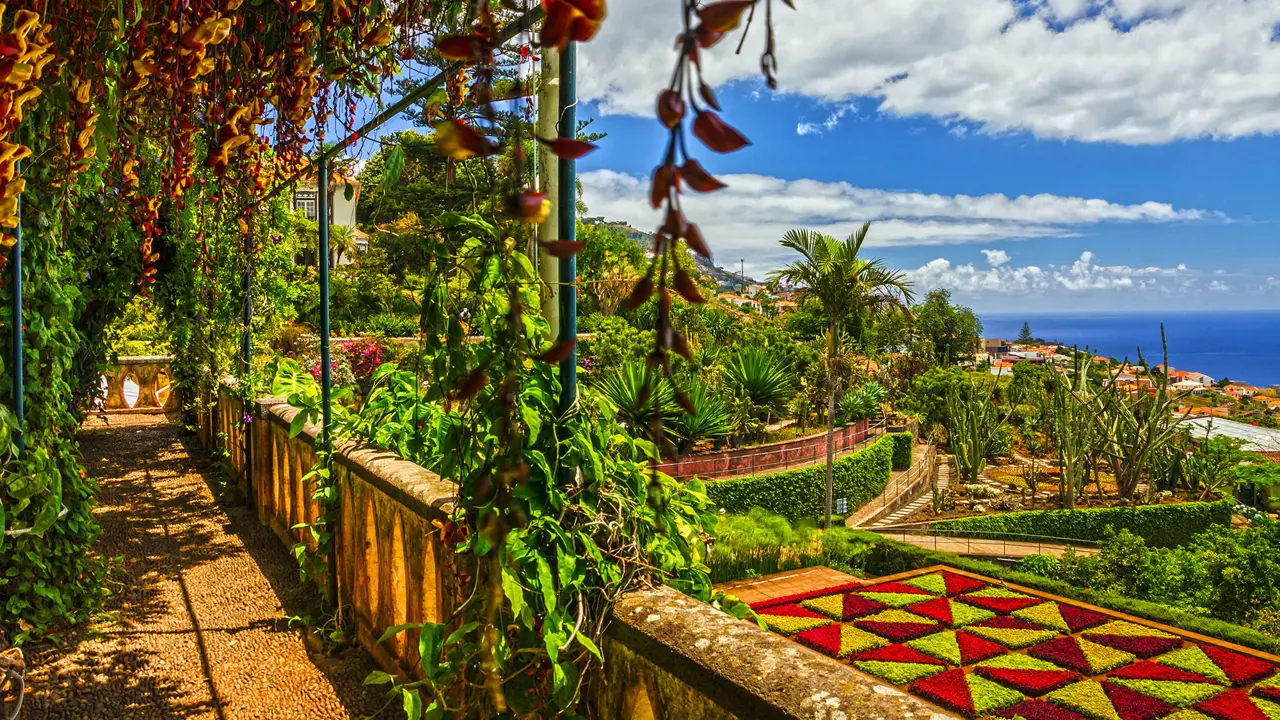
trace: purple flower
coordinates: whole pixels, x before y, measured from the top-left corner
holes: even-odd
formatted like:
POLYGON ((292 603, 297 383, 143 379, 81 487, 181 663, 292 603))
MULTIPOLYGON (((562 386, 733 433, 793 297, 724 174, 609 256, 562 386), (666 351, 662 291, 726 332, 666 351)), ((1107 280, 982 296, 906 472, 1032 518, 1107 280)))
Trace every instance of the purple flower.
POLYGON ((248 413, 244 413, 242 419, 243 423, 248 424, 253 423, 253 416, 248 413))

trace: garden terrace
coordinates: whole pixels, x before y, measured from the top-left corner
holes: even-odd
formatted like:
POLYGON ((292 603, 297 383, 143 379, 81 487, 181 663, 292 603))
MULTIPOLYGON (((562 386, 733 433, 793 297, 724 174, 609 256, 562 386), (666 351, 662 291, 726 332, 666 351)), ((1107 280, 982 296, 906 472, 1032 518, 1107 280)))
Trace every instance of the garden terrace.
MULTIPOLYGON (((864 674, 964 717, 1083 718, 1106 720, 1125 718, 1209 717, 1219 720, 1280 717, 1280 657, 987 577, 944 567, 933 567, 862 581, 852 577, 831 587, 829 575, 813 573, 807 587, 789 575, 773 581, 798 592, 751 603, 766 627, 816 652, 847 663, 850 674, 864 674)), ((752 596, 768 595, 768 578, 752 584, 752 596)))

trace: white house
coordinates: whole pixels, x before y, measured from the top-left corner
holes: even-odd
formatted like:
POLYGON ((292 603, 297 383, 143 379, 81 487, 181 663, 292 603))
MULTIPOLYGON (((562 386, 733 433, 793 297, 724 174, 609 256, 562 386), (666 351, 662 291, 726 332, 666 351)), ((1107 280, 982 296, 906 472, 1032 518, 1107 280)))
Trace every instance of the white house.
POLYGON ((1206 386, 1194 380, 1183 380, 1172 385, 1171 389, 1181 392, 1201 393, 1206 390, 1206 386))
MULTIPOLYGON (((368 250, 368 235, 356 229, 356 213, 360 195, 360 185, 358 180, 336 172, 331 176, 329 188, 331 195, 329 211, 329 224, 351 227, 355 238, 357 249, 362 253, 368 250), (351 189, 351 197, 347 200, 347 189, 349 185, 351 189)), ((296 184, 293 199, 293 209, 303 213, 309 220, 316 222, 318 218, 318 199, 316 178, 302 178, 296 184)), ((338 259, 338 264, 351 264, 355 259, 345 254, 338 259)))

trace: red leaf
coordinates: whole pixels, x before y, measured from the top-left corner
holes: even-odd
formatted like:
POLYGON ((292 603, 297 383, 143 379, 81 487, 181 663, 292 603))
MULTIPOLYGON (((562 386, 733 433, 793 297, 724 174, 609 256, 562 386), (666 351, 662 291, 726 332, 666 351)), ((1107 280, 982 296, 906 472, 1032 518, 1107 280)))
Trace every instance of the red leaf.
POLYGON ((458 120, 446 120, 435 124, 435 142, 439 150, 448 157, 455 160, 464 160, 474 156, 491 154, 493 150, 492 144, 475 129, 458 120))
POLYGON ((693 190, 700 192, 710 192, 728 187, 723 183, 709 174, 696 160, 688 159, 680 170, 684 180, 693 190))
POLYGON ((627 302, 627 309, 633 310, 639 307, 649 300, 653 293, 654 285, 652 278, 647 276, 639 281, 634 288, 627 302))
POLYGON ((540 224, 546 220, 550 213, 551 207, 551 202, 545 193, 537 192, 526 192, 509 199, 511 213, 528 224, 540 224))
POLYGON ((686 340, 682 334, 672 329, 671 341, 672 339, 672 349, 687 360, 693 360, 691 350, 686 340))
POLYGON ((482 370, 476 370, 450 395, 451 399, 456 401, 466 399, 474 395, 480 391, 488 381, 488 375, 482 370))
POLYGON ((606 14, 606 4, 605 0, 563 0, 574 7, 585 16, 589 19, 598 23, 603 20, 606 14))
POLYGON ((557 364, 566 359, 571 355, 575 345, 576 340, 567 340, 558 344, 535 358, 540 361, 551 364, 557 364))
POLYGON ((673 164, 667 163, 655 169, 652 183, 650 201, 653 208, 659 208, 668 199, 672 185, 676 181, 675 170, 673 164))
POLYGON ((689 274, 682 269, 678 269, 674 278, 675 287, 681 296, 690 303, 697 304, 705 303, 706 299, 699 293, 697 286, 689 274))
POLYGON ((579 13, 569 4, 560 0, 551 0, 543 3, 546 7, 546 17, 543 23, 540 36, 542 45, 563 50, 570 39, 570 28, 575 16, 579 13))
POLYGON ((453 35, 439 39, 436 43, 436 49, 444 59, 458 61, 480 61, 485 53, 482 39, 474 35, 453 35))
POLYGON ((686 104, 678 91, 668 89, 662 92, 659 96, 657 104, 657 115, 662 124, 670 129, 676 127, 684 117, 686 112, 686 104))
POLYGON ((719 42, 723 38, 724 32, 716 32, 711 30, 700 24, 693 31, 697 45, 702 48, 710 48, 719 42))
POLYGON ((710 259, 711 255, 709 249, 696 224, 692 223, 688 223, 685 229, 684 237, 686 243, 691 250, 705 258, 710 259))
POLYGON ((707 83, 701 82, 699 86, 699 93, 705 103, 713 109, 718 111, 722 110, 720 106, 713 90, 707 83))
POLYGON ((707 147, 716 152, 725 153, 736 151, 750 144, 748 140, 734 128, 726 123, 717 115, 711 112, 700 112, 693 124, 693 132, 707 147))
POLYGON ((674 240, 683 236, 688 225, 681 211, 677 209, 673 206, 669 206, 663 223, 662 230, 668 237, 674 240))
POLYGON ((573 40, 580 42, 586 42, 591 40, 597 32, 601 23, 598 21, 594 21, 584 16, 579 15, 572 21, 570 35, 573 40))
POLYGON ((730 31, 738 27, 741 22, 743 14, 754 4, 756 0, 723 0, 721 1, 705 5, 698 11, 698 15, 703 25, 712 32, 723 33, 730 31))
POLYGON ((569 138, 561 138, 549 139, 537 138, 539 142, 548 147, 554 155, 560 158, 574 160, 578 159, 597 149, 596 145, 588 142, 569 138))
MULTIPOLYGON (((686 413, 691 415, 696 414, 696 409, 688 397, 684 393, 677 389, 675 389, 673 393, 673 397, 675 401, 686 413)), ((831 626, 838 628, 838 625, 831 626)))
POLYGON ((556 258, 567 258, 576 255, 586 244, 580 241, 553 241, 551 242, 539 242, 540 246, 547 251, 547 253, 556 258))

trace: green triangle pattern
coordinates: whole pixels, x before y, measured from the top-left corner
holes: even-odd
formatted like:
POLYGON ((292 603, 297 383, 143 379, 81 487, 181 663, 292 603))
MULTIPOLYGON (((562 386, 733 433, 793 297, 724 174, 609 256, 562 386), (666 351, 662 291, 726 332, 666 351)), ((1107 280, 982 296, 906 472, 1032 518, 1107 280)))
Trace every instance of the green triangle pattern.
POLYGON ((939 596, 946 595, 947 589, 945 579, 939 574, 935 573, 918 577, 903 581, 903 584, 918 588, 939 596))

